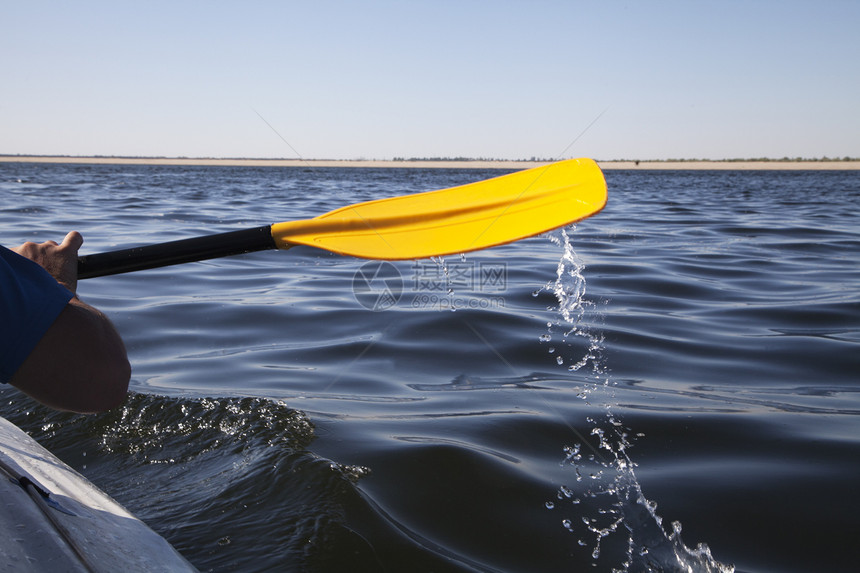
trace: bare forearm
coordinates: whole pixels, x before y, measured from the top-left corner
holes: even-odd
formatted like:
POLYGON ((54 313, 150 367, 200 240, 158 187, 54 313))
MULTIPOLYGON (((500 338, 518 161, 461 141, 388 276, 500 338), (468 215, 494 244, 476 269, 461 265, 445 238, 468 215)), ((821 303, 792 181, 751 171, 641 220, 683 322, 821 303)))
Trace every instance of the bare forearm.
MULTIPOLYGON (((110 321, 103 313, 81 301, 75 296, 65 307, 12 377, 11 383, 40 402, 58 409, 86 413, 108 410, 122 403, 126 395, 130 376, 130 368, 125 348, 120 336, 110 321)), ((74 231, 67 234, 61 244, 50 241, 40 244, 28 242, 13 250, 39 264, 61 285, 75 294, 77 285, 77 253, 83 241, 80 234, 74 231)))
POLYGON ((130 376, 130 367, 121 337, 107 317, 96 309, 75 298, 68 305, 12 378, 12 384, 40 402, 57 409, 88 413, 108 410, 122 403, 126 395, 130 376))

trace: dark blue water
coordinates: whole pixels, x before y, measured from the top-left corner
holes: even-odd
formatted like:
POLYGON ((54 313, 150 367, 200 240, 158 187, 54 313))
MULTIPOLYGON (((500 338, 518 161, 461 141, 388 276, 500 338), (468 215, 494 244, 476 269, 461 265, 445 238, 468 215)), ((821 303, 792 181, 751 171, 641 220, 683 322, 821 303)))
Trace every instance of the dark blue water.
MULTIPOLYGON (((860 185, 855 172, 608 172, 610 203, 603 212, 569 230, 443 261, 401 262, 371 281, 379 265, 303 247, 83 281, 78 294, 110 315, 125 338, 133 366, 132 395, 121 410, 90 417, 54 413, 5 388, 1 411, 169 539, 187 558, 203 571, 721 571, 853 571, 860 519, 860 185)), ((0 244, 60 238, 70 228, 84 233, 86 253, 314 216, 352 202, 452 186, 501 174, 495 171, 459 170, 93 166, 0 164, 0 244)))

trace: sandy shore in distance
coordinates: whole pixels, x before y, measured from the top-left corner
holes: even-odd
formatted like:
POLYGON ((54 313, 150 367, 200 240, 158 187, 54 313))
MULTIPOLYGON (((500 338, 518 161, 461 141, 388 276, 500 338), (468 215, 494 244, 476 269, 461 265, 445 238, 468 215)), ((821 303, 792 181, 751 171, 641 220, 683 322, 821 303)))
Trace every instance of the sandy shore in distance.
POLYGON ((860 170, 860 161, 642 161, 638 162, 628 161, 598 162, 602 170, 620 169, 643 170, 860 170))
MULTIPOLYGON (((494 169, 524 169, 544 165, 544 162, 521 161, 440 161, 332 160, 265 159, 166 158, 132 157, 114 157, 14 156, 0 156, 0 162, 59 163, 76 164, 107 164, 209 166, 335 167, 390 168, 471 168, 494 169)), ((599 161, 599 166, 605 170, 621 169, 636 170, 860 170, 860 161, 650 161, 599 161)))

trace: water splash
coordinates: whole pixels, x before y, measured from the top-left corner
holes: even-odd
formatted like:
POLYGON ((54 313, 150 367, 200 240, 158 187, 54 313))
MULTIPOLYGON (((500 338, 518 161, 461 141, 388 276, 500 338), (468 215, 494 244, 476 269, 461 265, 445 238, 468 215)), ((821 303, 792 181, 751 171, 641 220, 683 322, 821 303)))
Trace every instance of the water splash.
MULTIPOLYGON (((548 332, 540 337, 541 342, 551 341, 553 329, 560 329, 562 333, 562 342, 572 350, 566 354, 577 358, 571 361, 560 354, 555 357, 557 365, 567 364, 568 371, 575 372, 591 364, 593 374, 599 377, 602 373, 600 354, 603 348, 603 335, 583 326, 583 320, 588 310, 594 307, 594 303, 586 299, 586 280, 584 274, 585 264, 573 248, 570 236, 575 230, 575 226, 571 226, 546 235, 550 241, 562 248, 562 255, 556 268, 556 279, 544 286, 543 290, 551 291, 558 304, 548 309, 557 312, 556 320, 547 323, 548 332)), ((557 347, 551 346, 548 353, 556 353, 557 347)), ((535 296, 541 291, 536 291, 535 296)))
MULTIPOLYGON (((444 257, 438 256, 434 256, 429 258, 437 267, 437 271, 440 271, 444 277, 445 293, 450 296, 454 294, 453 282, 450 269, 444 257)), ((465 263, 466 259, 464 254, 460 254, 461 262, 465 263)))
MULTIPOLYGON (((570 333, 580 332, 578 327, 585 311, 586 303, 584 298, 586 283, 585 278, 582 272, 585 267, 584 263, 574 251, 567 229, 563 228, 559 230, 559 235, 552 234, 548 235, 551 242, 562 247, 563 252, 556 271, 557 278, 552 285, 552 291, 559 303, 558 310, 565 322, 570 323, 572 327, 570 333)), ((575 231, 575 226, 570 226, 571 233, 575 231)))
POLYGON ((565 447, 561 466, 571 468, 576 481, 575 487, 560 485, 555 499, 546 503, 547 510, 563 508, 571 513, 561 519, 561 526, 574 536, 576 546, 589 550, 594 565, 609 566, 613 572, 677 571, 732 572, 734 567, 717 563, 704 543, 691 550, 681 541, 681 523, 673 522, 671 531, 665 531, 662 518, 656 513, 657 504, 644 496, 634 472, 635 464, 629 456, 633 441, 643 435, 632 433, 611 410, 614 397, 611 380, 603 363, 604 338, 597 329, 588 325, 596 305, 586 298, 585 264, 575 252, 569 236, 575 230, 573 226, 548 235, 549 240, 563 249, 554 280, 543 287, 554 294, 558 304, 548 309, 557 312, 557 318, 547 323, 547 333, 540 336, 540 342, 551 342, 554 329, 561 330, 565 356, 560 355, 558 343, 548 348, 558 364, 570 363, 568 370, 574 373, 590 365, 586 389, 577 395, 586 400, 594 390, 602 389, 605 395, 603 416, 585 419, 591 428, 586 450, 581 443, 565 447))

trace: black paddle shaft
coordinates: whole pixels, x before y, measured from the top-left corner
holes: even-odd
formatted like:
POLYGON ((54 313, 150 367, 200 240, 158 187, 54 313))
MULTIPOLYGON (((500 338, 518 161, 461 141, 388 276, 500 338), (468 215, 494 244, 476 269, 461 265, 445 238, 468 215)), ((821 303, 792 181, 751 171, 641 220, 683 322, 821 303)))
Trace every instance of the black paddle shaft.
POLYGON ((78 260, 78 278, 83 279, 179 264, 276 248, 270 225, 200 237, 199 237, 96 254, 81 256, 78 260))

